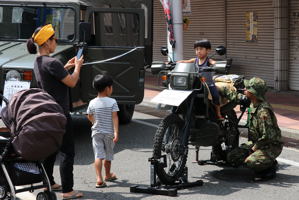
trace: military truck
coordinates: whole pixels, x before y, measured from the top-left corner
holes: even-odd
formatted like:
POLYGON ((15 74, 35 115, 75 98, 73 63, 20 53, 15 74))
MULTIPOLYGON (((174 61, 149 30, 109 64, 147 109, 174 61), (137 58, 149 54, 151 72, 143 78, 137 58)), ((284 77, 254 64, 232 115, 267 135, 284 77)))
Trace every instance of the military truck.
POLYGON ((114 81, 114 91, 112 97, 116 99, 120 108, 119 116, 120 122, 125 123, 130 122, 136 104, 138 104, 143 100, 144 94, 144 85, 145 67, 150 65, 152 61, 152 17, 153 5, 152 0, 51 0, 44 1, 40 0, 14 0, 6 1, 0 0, 0 92, 11 95, 19 88, 26 87, 26 83, 30 87, 36 87, 33 69, 36 55, 31 55, 27 52, 26 41, 32 34, 37 27, 50 23, 54 26, 58 43, 56 51, 50 55, 65 63, 76 54, 79 47, 84 47, 84 65, 81 71, 80 80, 76 87, 70 90, 73 109, 73 113, 84 109, 88 104, 89 100, 96 96, 96 92, 92 87, 92 81, 95 75, 100 74, 107 73, 113 77, 114 81))

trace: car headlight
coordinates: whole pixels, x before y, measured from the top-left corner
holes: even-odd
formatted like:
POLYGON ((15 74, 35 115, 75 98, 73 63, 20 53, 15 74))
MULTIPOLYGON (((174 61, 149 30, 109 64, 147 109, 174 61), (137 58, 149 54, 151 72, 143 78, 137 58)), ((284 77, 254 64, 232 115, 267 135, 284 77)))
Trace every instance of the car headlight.
POLYGON ((186 87, 188 84, 188 78, 185 76, 174 76, 173 79, 173 86, 178 87, 186 87))
POLYGON ((9 70, 11 71, 8 71, 6 75, 6 79, 7 81, 12 80, 16 80, 20 81, 21 79, 21 75, 18 71, 14 70, 9 70))

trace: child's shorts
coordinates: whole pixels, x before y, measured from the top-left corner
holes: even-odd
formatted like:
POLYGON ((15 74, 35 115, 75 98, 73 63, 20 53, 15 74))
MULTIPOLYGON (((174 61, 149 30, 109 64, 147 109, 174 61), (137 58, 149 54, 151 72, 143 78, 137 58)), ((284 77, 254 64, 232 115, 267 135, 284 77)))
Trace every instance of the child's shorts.
POLYGON ((113 160, 113 156, 114 152, 113 153, 114 144, 113 139, 114 135, 112 134, 102 134, 98 133, 94 135, 93 135, 92 139, 93 149, 95 157, 95 159, 100 158, 98 159, 113 160))

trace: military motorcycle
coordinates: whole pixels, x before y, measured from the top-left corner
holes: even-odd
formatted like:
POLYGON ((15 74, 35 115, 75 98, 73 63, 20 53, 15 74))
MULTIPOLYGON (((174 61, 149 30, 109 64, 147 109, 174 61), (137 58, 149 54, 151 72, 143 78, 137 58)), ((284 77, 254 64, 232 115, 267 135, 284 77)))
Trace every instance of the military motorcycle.
MULTIPOLYGON (((221 113, 225 120, 218 120, 211 100, 208 87, 204 79, 193 63, 180 63, 170 62, 166 64, 161 62, 154 62, 151 67, 152 73, 164 77, 162 82, 165 88, 160 94, 155 97, 152 101, 171 110, 170 114, 161 121, 154 137, 153 154, 152 158, 155 162, 157 176, 161 182, 166 185, 172 185, 183 176, 185 170, 188 153, 188 146, 191 145, 195 146, 196 152, 196 161, 200 164, 216 164, 214 165, 226 164, 226 155, 233 149, 239 145, 239 138, 240 134, 239 129, 239 124, 240 120, 250 103, 245 99, 238 101, 231 100, 227 97, 224 104, 221 108, 221 113), (212 146, 211 156, 209 160, 198 160, 200 147, 212 146), (240 104, 241 115, 238 118, 234 108, 240 104)), ((231 60, 216 61, 216 65, 208 67, 202 70, 217 74, 214 77, 221 96, 226 97, 221 91, 221 84, 227 92, 229 87, 235 91, 240 92, 244 91, 243 76, 228 74, 231 63, 231 60)), ((221 56, 225 55, 226 51, 225 47, 221 46, 216 48, 216 53, 221 56)), ((164 56, 168 54, 166 49, 162 47, 161 51, 164 56)))

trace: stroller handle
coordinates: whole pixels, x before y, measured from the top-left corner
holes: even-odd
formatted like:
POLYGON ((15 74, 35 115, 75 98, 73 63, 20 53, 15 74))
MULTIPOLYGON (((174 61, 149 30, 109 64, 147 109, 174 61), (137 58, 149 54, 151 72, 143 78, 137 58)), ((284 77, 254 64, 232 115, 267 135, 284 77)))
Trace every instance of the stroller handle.
POLYGON ((6 104, 7 106, 9 103, 9 102, 7 98, 3 96, 4 95, 0 93, 0 101, 3 100, 6 104))

